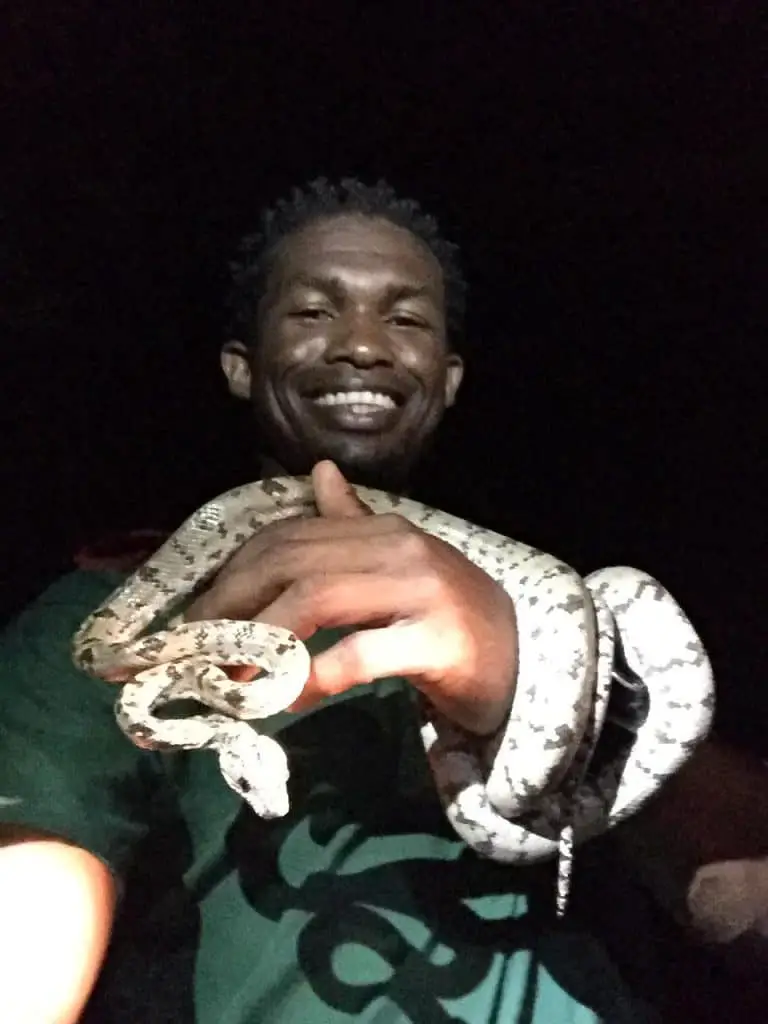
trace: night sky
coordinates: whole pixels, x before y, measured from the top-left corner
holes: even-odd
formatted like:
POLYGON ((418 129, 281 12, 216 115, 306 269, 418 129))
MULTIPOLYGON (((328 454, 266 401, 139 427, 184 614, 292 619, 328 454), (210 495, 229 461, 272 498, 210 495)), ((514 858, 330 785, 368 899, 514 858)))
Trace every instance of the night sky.
POLYGON ((634 563, 662 578, 696 623, 715 662, 721 689, 719 724, 725 733, 757 747, 765 744, 764 608, 765 532, 758 496, 765 487, 765 251, 768 168, 765 40, 757 3, 490 4, 413 4, 103 4, 44 0, 10 11, 1 60, 3 158, 0 185, 0 323, 4 340, 2 616, 13 612, 67 565, 75 548, 111 529, 174 526, 201 502, 255 474, 258 441, 245 413, 230 404, 218 372, 227 263, 239 236, 253 227, 260 206, 315 175, 384 177, 442 217, 446 232, 462 244, 471 287, 467 387, 416 487, 417 495, 559 555, 585 572, 605 564, 634 563))

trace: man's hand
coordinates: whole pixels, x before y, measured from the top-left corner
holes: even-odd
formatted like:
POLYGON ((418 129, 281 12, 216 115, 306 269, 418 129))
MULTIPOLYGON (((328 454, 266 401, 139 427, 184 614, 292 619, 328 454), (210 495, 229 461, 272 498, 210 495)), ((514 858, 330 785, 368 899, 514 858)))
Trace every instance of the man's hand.
POLYGON ((372 516, 332 462, 317 464, 312 475, 320 517, 308 520, 289 520, 273 524, 241 548, 209 588, 187 611, 186 621, 220 618, 252 619, 288 628, 304 640, 322 628, 359 626, 359 630, 314 659, 310 680, 292 710, 299 710, 360 683, 392 676, 406 676, 441 711, 462 727, 482 735, 494 731, 503 721, 511 705, 517 670, 517 635, 513 603, 504 590, 484 572, 448 544, 423 532, 398 515, 372 516))

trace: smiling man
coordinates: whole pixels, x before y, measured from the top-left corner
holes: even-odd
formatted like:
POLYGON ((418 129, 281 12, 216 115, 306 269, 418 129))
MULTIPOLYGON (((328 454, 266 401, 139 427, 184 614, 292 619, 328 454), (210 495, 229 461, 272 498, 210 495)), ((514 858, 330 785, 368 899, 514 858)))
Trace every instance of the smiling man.
POLYGON ((307 473, 320 458, 332 459, 354 482, 398 489, 426 449, 447 408, 454 403, 464 370, 455 346, 461 334, 465 291, 454 248, 440 238, 433 220, 381 189, 379 215, 375 215, 374 196, 352 186, 346 203, 325 193, 280 208, 283 218, 266 218, 264 233, 244 240, 233 298, 235 340, 223 347, 222 364, 233 394, 250 400, 275 460, 289 473, 307 473))
POLYGON ((270 446, 270 471, 313 472, 320 518, 274 524, 240 550, 208 589, 186 609, 186 618, 258 618, 284 625, 323 620, 311 640, 314 690, 296 708, 263 724, 279 735, 292 763, 291 811, 283 820, 261 821, 223 784, 215 760, 204 752, 162 755, 135 748, 114 725, 114 690, 74 670, 70 655, 72 633, 123 577, 110 571, 77 571, 54 585, 6 631, 0 652, 0 793, 10 801, 0 807, 0 1019, 6 1024, 79 1021, 112 936, 112 956, 86 1019, 109 1022, 195 1021, 199 1024, 435 1024, 524 1020, 534 1024, 645 1021, 647 1012, 631 1000, 599 944, 574 926, 551 923, 551 875, 481 859, 458 839, 443 815, 419 732, 419 709, 425 702, 448 720, 466 750, 483 751, 506 719, 515 689, 518 643, 515 610, 503 589, 458 552, 394 517, 365 517, 329 458, 354 482, 403 489, 460 387, 464 284, 453 247, 441 238, 435 222, 383 184, 370 189, 353 180, 336 187, 319 182, 266 213, 261 231, 244 242, 234 273, 232 329, 221 360, 231 392, 251 404, 270 446), (359 625, 373 627, 342 637, 328 625, 359 625), (350 680, 349 664, 369 669, 350 680))

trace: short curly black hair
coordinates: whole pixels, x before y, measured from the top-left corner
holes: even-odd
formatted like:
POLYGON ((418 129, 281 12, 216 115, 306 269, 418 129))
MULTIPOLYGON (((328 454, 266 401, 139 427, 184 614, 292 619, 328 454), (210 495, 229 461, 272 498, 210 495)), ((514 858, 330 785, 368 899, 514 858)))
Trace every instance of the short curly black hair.
POLYGON ((295 188, 289 198, 282 199, 262 212, 258 231, 243 238, 239 246, 236 260, 230 264, 231 288, 227 303, 230 314, 229 335, 246 341, 252 332, 270 268, 270 259, 277 245, 289 235, 316 220, 340 214, 357 214, 385 219, 406 229, 427 246, 442 268, 446 300, 446 318, 449 345, 453 348, 461 348, 464 334, 466 283, 460 266, 458 246, 444 239, 435 218, 425 213, 417 201, 400 197, 384 179, 371 186, 353 178, 345 178, 335 184, 320 177, 302 188, 295 188))

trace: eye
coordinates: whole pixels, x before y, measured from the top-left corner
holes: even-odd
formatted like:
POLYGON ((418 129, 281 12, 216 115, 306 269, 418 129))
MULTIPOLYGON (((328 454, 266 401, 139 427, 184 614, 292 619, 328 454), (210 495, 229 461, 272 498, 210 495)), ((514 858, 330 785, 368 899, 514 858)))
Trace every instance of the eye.
POLYGON ((312 307, 308 307, 295 310, 291 312, 290 316, 294 319, 313 322, 330 319, 332 315, 328 310, 322 308, 312 307))
POLYGON ((389 317, 389 322, 397 327, 416 329, 423 329, 428 326, 423 320, 409 313, 396 313, 389 317))

